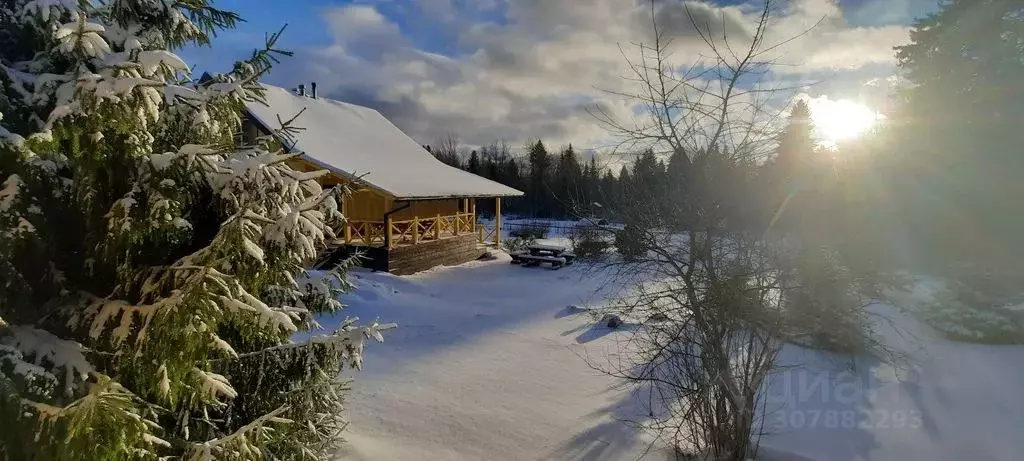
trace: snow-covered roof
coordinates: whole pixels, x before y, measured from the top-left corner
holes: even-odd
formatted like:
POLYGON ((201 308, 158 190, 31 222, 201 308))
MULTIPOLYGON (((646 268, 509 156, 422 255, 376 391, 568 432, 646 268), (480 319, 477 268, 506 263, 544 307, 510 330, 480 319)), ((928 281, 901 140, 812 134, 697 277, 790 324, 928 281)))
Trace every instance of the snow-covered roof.
POLYGON ((295 120, 294 125, 305 129, 296 135, 294 144, 289 146, 293 151, 302 152, 305 158, 315 164, 347 178, 359 178, 371 186, 400 199, 417 199, 463 197, 520 196, 522 192, 493 181, 442 163, 378 112, 373 109, 329 99, 301 96, 279 87, 264 85, 266 105, 259 102, 247 103, 247 112, 266 128, 278 128, 279 120, 288 120, 305 109, 295 120))

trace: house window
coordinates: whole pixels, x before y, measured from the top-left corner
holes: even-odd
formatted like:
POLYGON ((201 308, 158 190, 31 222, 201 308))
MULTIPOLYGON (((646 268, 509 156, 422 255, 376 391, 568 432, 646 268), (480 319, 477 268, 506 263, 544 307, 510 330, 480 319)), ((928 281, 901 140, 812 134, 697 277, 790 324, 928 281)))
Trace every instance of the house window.
POLYGON ((240 145, 254 145, 259 134, 259 130, 257 124, 250 118, 247 117, 243 119, 241 129, 238 133, 235 140, 240 145))

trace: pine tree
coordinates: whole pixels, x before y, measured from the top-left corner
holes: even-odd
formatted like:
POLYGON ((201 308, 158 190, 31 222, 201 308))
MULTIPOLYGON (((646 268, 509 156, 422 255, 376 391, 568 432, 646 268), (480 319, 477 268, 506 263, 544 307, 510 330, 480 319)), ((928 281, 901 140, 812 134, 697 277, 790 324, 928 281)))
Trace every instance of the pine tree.
POLYGON ((591 216, 597 213, 595 202, 599 201, 600 182, 599 171, 596 162, 596 156, 592 154, 589 161, 584 169, 583 176, 585 202, 591 216))
POLYGON ((769 209, 776 218, 773 226, 776 230, 795 231, 799 228, 805 228, 812 218, 811 210, 818 198, 815 190, 817 182, 823 179, 816 173, 825 165, 816 165, 814 153, 816 149, 810 110, 806 102, 798 99, 791 110, 787 124, 779 135, 774 161, 768 163, 759 171, 758 186, 761 190, 762 208, 769 209))
POLYGON ((528 158, 530 173, 526 193, 531 203, 531 211, 534 216, 543 217, 552 215, 552 202, 549 182, 551 177, 551 159, 542 141, 538 141, 529 147, 528 158))
MULTIPOLYGON (((519 161, 512 156, 508 156, 504 164, 502 179, 501 183, 519 190, 524 190, 523 180, 521 176, 519 161)), ((508 211, 510 214, 522 212, 524 204, 522 197, 510 197, 503 200, 503 209, 508 211)))
POLYGON ((476 150, 472 150, 469 159, 467 163, 467 171, 474 174, 480 174, 481 171, 480 166, 480 161, 479 156, 476 150))
POLYGON ((631 177, 628 166, 624 164, 621 168, 616 180, 615 195, 615 205, 620 217, 626 217, 630 212, 634 211, 639 205, 634 198, 635 194, 634 182, 631 177))
POLYGON ((558 206, 558 211, 561 216, 570 216, 574 214, 574 208, 578 206, 583 200, 581 195, 582 173, 579 163, 571 144, 567 148, 562 151, 560 155, 556 171, 556 178, 554 182, 554 189, 556 194, 555 199, 558 206))
POLYGON ((684 151, 680 149, 676 151, 669 157, 666 169, 667 175, 674 181, 685 181, 687 171, 690 164, 689 159, 684 151))
POLYGON ((484 176, 494 181, 501 182, 502 178, 501 179, 502 174, 503 160, 499 157, 489 157, 484 165, 484 176))
POLYGON ((691 161, 683 150, 679 149, 670 156, 665 167, 665 195, 661 202, 663 213, 669 222, 678 223, 687 222, 687 218, 690 213, 689 199, 691 178, 689 177, 691 161))
POLYGON ((637 194, 637 199, 641 200, 645 203, 652 204, 662 195, 662 188, 665 174, 664 169, 664 164, 659 162, 653 151, 647 150, 637 157, 633 166, 632 176, 636 186, 635 194, 637 194))
POLYGON ((779 138, 779 142, 776 152, 775 165, 781 177, 787 178, 797 174, 796 170, 810 161, 815 149, 815 142, 813 136, 813 127, 809 108, 805 101, 798 100, 791 111, 787 125, 779 138))
POLYGON ((598 196, 600 200, 602 212, 609 217, 613 217, 617 215, 617 179, 608 168, 601 177, 598 196))
POLYGON ((523 182, 520 171, 519 160, 510 156, 504 163, 504 166, 502 178, 502 183, 511 187, 518 188, 523 188, 523 182))
POLYGON ((883 182, 890 185, 888 195, 894 195, 904 207, 896 212, 909 226, 915 242, 927 245, 919 248, 919 257, 937 265, 999 263, 1015 273, 1024 251, 1018 241, 1024 229, 1024 217, 1012 197, 1024 197, 1019 174, 1024 164, 1019 148, 1024 142, 1021 122, 1024 118, 1024 90, 1019 81, 1024 72, 1021 45, 1024 40, 1024 10, 1018 0, 946 0, 936 12, 920 20, 910 31, 910 43, 896 49, 900 68, 911 84, 901 94, 903 101, 893 123, 896 139, 889 170, 893 175, 883 182))
MULTIPOLYGON (((341 310, 335 295, 346 286, 342 272, 319 277, 304 273, 339 220, 337 190, 323 191, 315 179, 323 172, 298 172, 286 164, 292 157, 266 138, 256 146, 235 146, 244 101, 261 98, 258 79, 276 61, 275 34, 247 60, 201 84, 188 81, 189 66, 172 52, 186 45, 206 44, 216 31, 232 26, 239 18, 204 1, 113 0, 102 2, 13 0, 0 5, 0 203, 0 445, 0 459, 275 459, 324 458, 331 452, 345 423, 339 413, 345 383, 337 379, 343 366, 359 367, 364 338, 376 338, 391 325, 356 326, 346 320, 335 332, 292 343, 292 333, 316 329, 315 314, 341 310)), ((296 128, 286 122, 277 134, 287 138, 296 128)))
POLYGON ((669 196, 669 200, 681 200, 686 191, 686 187, 689 181, 688 175, 690 163, 689 159, 683 150, 677 150, 671 155, 665 168, 666 172, 667 192, 669 196))

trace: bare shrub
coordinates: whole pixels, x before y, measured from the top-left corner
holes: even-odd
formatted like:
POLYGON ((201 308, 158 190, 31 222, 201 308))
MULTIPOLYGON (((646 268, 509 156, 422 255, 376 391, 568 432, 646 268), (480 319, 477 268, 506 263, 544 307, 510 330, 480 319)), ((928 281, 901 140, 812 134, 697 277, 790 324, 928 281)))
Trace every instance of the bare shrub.
POLYGON ((657 206, 641 197, 627 198, 627 228, 616 235, 616 247, 623 255, 620 274, 645 280, 615 308, 623 317, 644 320, 608 364, 595 366, 632 384, 637 392, 648 395, 649 419, 637 422, 671 443, 679 453, 702 459, 741 460, 756 456, 760 422, 757 417, 758 391, 774 367, 777 354, 787 334, 783 309, 788 281, 798 279, 795 268, 780 257, 780 242, 765 238, 763 217, 772 215, 751 205, 760 202, 754 182, 758 162, 775 147, 775 123, 780 113, 771 102, 781 90, 764 82, 774 62, 767 55, 781 43, 765 43, 773 1, 765 0, 749 36, 738 37, 716 29, 702 15, 690 15, 690 5, 683 4, 695 35, 704 41, 710 53, 687 69, 669 62, 671 40, 658 24, 660 2, 651 1, 652 43, 636 43, 639 58, 627 59, 635 89, 613 92, 646 109, 642 117, 621 120, 600 110, 594 115, 621 139, 621 148, 675 156, 684 187, 673 188, 678 195, 657 206))
POLYGON ((533 240, 545 238, 548 236, 550 229, 550 225, 546 223, 538 221, 534 221, 529 223, 515 225, 509 233, 510 236, 533 240))
POLYGON ((738 244, 733 236, 696 233, 685 239, 673 234, 655 235, 651 232, 641 241, 655 243, 648 247, 651 256, 641 266, 651 281, 640 284, 616 309, 624 318, 645 319, 643 327, 632 334, 619 352, 628 360, 598 366, 605 371, 631 382, 650 404, 650 418, 640 424, 672 442, 678 452, 694 458, 741 460, 757 449, 750 434, 757 428, 758 390, 773 368, 782 337, 779 333, 783 329, 777 271, 771 270, 769 255, 761 245, 738 244))

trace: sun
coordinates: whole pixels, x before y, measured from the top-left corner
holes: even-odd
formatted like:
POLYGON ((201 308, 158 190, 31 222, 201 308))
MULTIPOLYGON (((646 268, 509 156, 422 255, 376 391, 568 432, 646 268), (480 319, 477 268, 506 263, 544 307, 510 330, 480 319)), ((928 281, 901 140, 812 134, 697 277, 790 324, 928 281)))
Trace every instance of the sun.
POLYGON ((821 143, 827 147, 833 147, 844 141, 859 137, 870 129, 882 118, 881 114, 862 104, 845 99, 839 100, 832 100, 824 97, 809 100, 811 116, 821 143))

